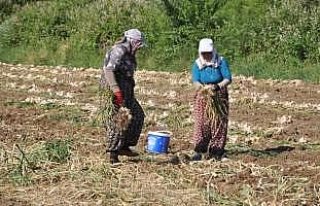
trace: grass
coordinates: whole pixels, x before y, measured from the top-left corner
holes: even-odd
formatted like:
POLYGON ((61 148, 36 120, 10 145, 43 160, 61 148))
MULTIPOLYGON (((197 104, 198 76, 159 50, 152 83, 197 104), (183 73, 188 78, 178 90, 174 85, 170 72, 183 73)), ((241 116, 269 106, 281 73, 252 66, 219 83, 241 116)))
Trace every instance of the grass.
POLYGON ((34 169, 34 165, 29 161, 26 155, 25 151, 23 151, 19 145, 16 145, 17 148, 20 154, 18 156, 14 156, 14 158, 18 160, 15 164, 11 164, 7 163, 8 178, 14 183, 12 184, 26 186, 31 184, 32 182, 31 175, 30 177, 30 172, 34 169))
POLYGON ((241 74, 247 76, 253 76, 259 79, 270 79, 268 78, 274 79, 285 80, 300 79, 307 82, 320 83, 320 78, 319 74, 320 64, 315 64, 303 63, 296 60, 293 60, 287 64, 280 63, 270 61, 270 57, 266 56, 262 54, 262 55, 257 54, 250 57, 246 59, 241 59, 233 61, 235 62, 230 62, 232 71, 236 74, 241 74))
POLYGON ((4 105, 5 106, 14 106, 18 108, 23 108, 32 107, 36 106, 36 103, 30 102, 14 101, 7 101, 9 102, 5 102, 4 105))
MULTIPOLYGON (((136 27, 145 32, 149 46, 138 53, 139 68, 160 71, 170 71, 174 72, 189 71, 192 64, 197 55, 197 41, 207 35, 212 36, 219 52, 229 60, 233 73, 260 78, 289 79, 300 79, 316 83, 320 83, 319 68, 319 57, 317 28, 319 24, 319 6, 315 2, 309 6, 293 2, 285 3, 270 3, 253 0, 245 3, 233 0, 216 8, 217 12, 199 13, 194 12, 200 5, 196 4, 189 6, 189 0, 182 1, 180 8, 176 8, 178 12, 169 12, 180 3, 173 3, 169 8, 160 3, 168 1, 160 1, 153 4, 142 1, 122 1, 104 0, 99 2, 83 0, 60 0, 56 1, 30 1, 21 7, 14 1, 9 2, 7 8, 14 8, 7 16, 2 13, 0 16, 4 18, 0 25, 1 34, 0 43, 0 60, 5 62, 41 65, 64 65, 68 66, 101 68, 106 50, 130 27, 136 27), (284 30, 290 34, 291 28, 294 34, 290 35, 283 35, 284 30), (240 9, 242 18, 236 18, 240 9)), ((208 2, 202 6, 213 4, 208 2)), ((1 12, 8 12, 5 8, 1 12)))
POLYGON ((24 170, 23 165, 20 165, 15 168, 11 169, 11 170, 8 176, 10 180, 11 180, 14 185, 19 186, 27 186, 32 184, 32 179, 30 175, 28 174, 26 174, 25 169, 24 170))
POLYGON ((70 124, 79 125, 86 124, 88 121, 87 114, 83 111, 80 109, 76 107, 72 107, 65 106, 56 109, 49 112, 45 115, 48 120, 51 121, 64 121, 72 123, 70 124))
POLYGON ((278 155, 283 152, 294 150, 295 148, 291 146, 285 146, 281 145, 273 148, 268 148, 261 150, 256 149, 252 149, 251 147, 244 145, 237 144, 233 144, 226 147, 227 151, 227 155, 233 156, 235 155, 246 154, 250 155, 254 157, 265 158, 270 157, 274 157, 278 155))
MULTIPOLYGON (((43 189, 45 193, 51 191, 56 194, 54 188, 59 185, 70 191, 77 188, 77 194, 82 196, 84 203, 89 196, 91 202, 99 202, 108 206, 111 200, 114 205, 129 204, 135 204, 186 205, 196 204, 201 205, 261 205, 266 197, 274 199, 274 203, 282 203, 290 195, 296 195, 302 187, 308 186, 310 183, 307 179, 283 176, 280 167, 262 167, 254 164, 235 161, 220 163, 203 162, 192 165, 181 165, 175 166, 164 164, 159 167, 151 162, 145 161, 134 164, 128 163, 116 166, 111 166, 102 162, 96 163, 94 159, 100 156, 87 159, 80 153, 74 153, 71 158, 80 162, 70 160, 70 141, 55 140, 41 143, 25 152, 29 162, 36 162, 41 167, 33 171, 29 168, 27 161, 23 159, 23 165, 15 164, 16 168, 11 168, 9 164, 5 165, 1 164, 1 168, 5 167, 12 170, 7 177, 17 186, 21 189, 26 186, 30 186, 36 183, 47 182, 43 189), (247 180, 262 181, 260 191, 264 191, 264 197, 255 192, 255 183, 228 182, 232 179, 248 173, 247 180), (231 187, 240 188, 230 195, 223 185, 231 187), (66 162, 72 167, 66 167, 66 162)), ((73 202, 77 200, 66 190, 65 196, 69 195, 68 200, 73 202)), ((297 201, 287 199, 288 204, 303 202, 303 197, 297 201)), ((54 200, 49 197, 46 202, 65 203, 61 200, 54 200)), ((79 139, 79 145, 83 140, 79 139)))
POLYGON ((170 109, 169 115, 165 118, 165 122, 167 126, 168 124, 169 129, 174 132, 178 130, 180 128, 184 126, 183 124, 183 120, 189 112, 188 112, 186 107, 182 105, 177 105, 170 109))
MULTIPOLYGON (((70 48, 72 54, 69 54, 69 59, 64 59, 60 57, 54 57, 63 52, 69 52, 67 51, 60 51, 58 50, 54 52, 51 48, 43 49, 46 47, 41 47, 44 52, 38 51, 33 48, 10 48, 0 49, 0 58, 3 61, 13 63, 21 63, 39 65, 62 65, 76 67, 93 67, 98 69, 101 68, 103 58, 103 54, 98 53, 90 48, 82 49, 84 48, 70 48), (27 55, 29 59, 22 59, 27 55), (42 57, 38 57, 41 52, 42 57)), ((267 78, 284 80, 299 79, 309 82, 320 83, 320 77, 319 72, 320 66, 317 64, 307 64, 300 63, 296 65, 293 63, 289 65, 273 63, 265 60, 263 54, 252 60, 242 59, 236 59, 230 62, 230 67, 234 75, 254 76, 258 79, 269 79, 267 78)), ((157 66, 152 67, 142 64, 138 67, 146 69, 151 69, 161 71, 169 71, 174 72, 189 71, 192 63, 192 59, 182 62, 182 66, 177 65, 173 68, 165 66, 161 68, 157 66)))
POLYGON ((48 141, 38 146, 38 148, 33 149, 28 156, 28 159, 35 164, 40 164, 41 162, 45 162, 66 163, 71 157, 71 151, 72 141, 69 139, 58 139, 54 140, 48 141))
POLYGON ((56 140, 51 140, 37 145, 37 147, 27 150, 16 144, 16 150, 17 154, 9 152, 4 149, 0 150, 5 154, 5 161, 0 165, 0 169, 1 173, 5 172, 3 177, 5 182, 7 179, 15 185, 20 186, 27 186, 33 184, 36 179, 38 175, 38 171, 46 170, 49 165, 53 163, 63 164, 68 162, 71 157, 71 148, 72 142, 68 139, 62 140, 58 139, 56 140))
POLYGON ((44 110, 50 110, 55 109, 60 107, 61 106, 55 103, 51 102, 49 102, 40 104, 40 105, 34 102, 18 101, 8 101, 4 103, 4 106, 13 106, 17 108, 23 108, 34 107, 38 107, 44 110))
POLYGON ((207 197, 207 201, 209 204, 227 206, 232 206, 230 205, 239 206, 247 206, 250 204, 245 203, 244 200, 245 197, 239 198, 235 197, 231 197, 220 194, 214 188, 210 189, 209 188, 205 190, 205 196, 207 197))

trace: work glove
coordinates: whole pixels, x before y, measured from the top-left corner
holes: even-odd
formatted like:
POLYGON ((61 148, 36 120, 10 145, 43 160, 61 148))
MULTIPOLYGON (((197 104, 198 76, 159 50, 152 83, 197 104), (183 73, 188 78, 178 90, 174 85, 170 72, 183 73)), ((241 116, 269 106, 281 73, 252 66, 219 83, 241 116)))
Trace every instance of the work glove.
POLYGON ((122 105, 124 101, 124 99, 121 91, 120 90, 114 93, 114 95, 115 98, 114 99, 115 104, 120 107, 122 105))

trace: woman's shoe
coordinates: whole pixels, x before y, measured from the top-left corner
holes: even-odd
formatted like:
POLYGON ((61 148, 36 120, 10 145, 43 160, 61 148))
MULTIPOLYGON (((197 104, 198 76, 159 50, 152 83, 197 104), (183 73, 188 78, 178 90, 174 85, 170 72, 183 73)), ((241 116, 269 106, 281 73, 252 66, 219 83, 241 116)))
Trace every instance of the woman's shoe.
POLYGON ((118 158, 118 153, 116 152, 111 152, 110 155, 110 163, 113 164, 121 162, 120 161, 118 158))
POLYGON ((191 155, 190 160, 191 161, 198 161, 202 160, 202 154, 197 152, 195 152, 191 155))
POLYGON ((122 149, 118 150, 118 155, 120 155, 132 157, 139 156, 139 153, 135 151, 133 151, 128 147, 123 147, 122 149))
POLYGON ((213 159, 217 161, 221 161, 223 157, 224 159, 226 156, 225 151, 224 149, 209 149, 209 159, 213 159))

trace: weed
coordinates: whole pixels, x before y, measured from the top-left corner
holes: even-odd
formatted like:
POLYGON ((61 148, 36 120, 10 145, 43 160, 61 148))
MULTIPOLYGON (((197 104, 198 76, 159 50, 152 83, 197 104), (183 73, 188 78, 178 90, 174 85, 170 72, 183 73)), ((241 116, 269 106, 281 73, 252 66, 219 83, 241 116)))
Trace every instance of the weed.
POLYGON ((35 168, 33 163, 29 161, 26 154, 18 144, 16 146, 18 149, 20 153, 20 155, 15 157, 18 161, 18 163, 17 164, 13 164, 11 165, 7 164, 9 172, 9 179, 11 179, 14 184, 19 185, 26 186, 32 183, 31 175, 30 174, 34 169, 35 168))
POLYGON ((69 140, 56 140, 54 141, 53 141, 45 143, 44 147, 44 151, 45 151, 47 155, 47 159, 54 162, 61 163, 65 162, 70 159, 71 153, 71 141, 69 140))
POLYGON ((31 102, 17 101, 7 101, 9 102, 5 102, 4 106, 14 106, 18 108, 22 108, 33 107, 37 104, 31 102))
POLYGON ((55 109, 60 107, 61 106, 57 104, 52 102, 47 102, 49 103, 40 104, 40 108, 46 110, 50 110, 55 109))
POLYGON ((35 164, 41 164, 41 163, 49 161, 49 162, 64 163, 68 161, 70 159, 71 155, 71 149, 72 141, 69 139, 64 140, 62 139, 55 139, 57 140, 52 140, 44 143, 42 144, 37 148, 29 154, 29 159, 35 164))
POLYGON ((234 198, 227 197, 218 193, 215 189, 211 188, 207 188, 204 192, 205 196, 207 197, 207 201, 209 204, 210 205, 215 205, 228 206, 232 205, 233 206, 244 206, 248 205, 243 202, 243 200, 234 199, 234 198))
POLYGON ((169 114, 168 117, 165 118, 165 121, 168 126, 170 130, 174 132, 179 130, 180 129, 184 126, 183 121, 185 119, 188 117, 189 117, 190 113, 188 110, 188 106, 187 108, 186 106, 181 104, 182 105, 176 105, 172 108, 171 109, 169 114))
POLYGON ((83 111, 82 112, 79 108, 69 107, 60 107, 58 111, 53 110, 53 111, 46 115, 47 116, 49 120, 58 121, 66 121, 70 122, 74 124, 81 124, 86 122, 87 120, 83 111))
POLYGON ((32 179, 30 175, 26 172, 26 169, 24 165, 18 165, 10 171, 9 176, 9 177, 15 185, 27 186, 31 184, 32 183, 32 179))

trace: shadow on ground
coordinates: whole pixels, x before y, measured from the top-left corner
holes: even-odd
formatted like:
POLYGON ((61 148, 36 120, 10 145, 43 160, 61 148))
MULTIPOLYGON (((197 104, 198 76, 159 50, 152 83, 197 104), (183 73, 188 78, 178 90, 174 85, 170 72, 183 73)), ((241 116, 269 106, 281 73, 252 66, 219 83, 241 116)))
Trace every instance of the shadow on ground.
MULTIPOLYGON (((252 148, 246 146, 240 145, 234 145, 226 151, 226 156, 231 159, 236 156, 244 154, 250 155, 255 157, 259 157, 263 158, 264 157, 275 156, 284 152, 288 152, 294 150, 295 148, 296 147, 288 146, 280 146, 272 148, 267 148, 263 150, 252 149, 252 148)), ((154 155, 146 153, 141 154, 139 157, 135 158, 131 158, 127 159, 127 161, 133 163, 146 162, 158 164, 167 164, 169 163, 174 164, 185 163, 190 162, 190 157, 186 154, 182 152, 180 153, 172 154, 168 154, 154 155)))
POLYGON ((234 147, 233 147, 226 151, 226 154, 229 156, 234 156, 242 154, 246 154, 251 155, 255 157, 260 157, 275 156, 284 152, 286 152, 291 151, 295 149, 295 147, 289 146, 280 146, 272 148, 267 148, 263 150, 252 149, 250 148, 238 146, 234 147))

